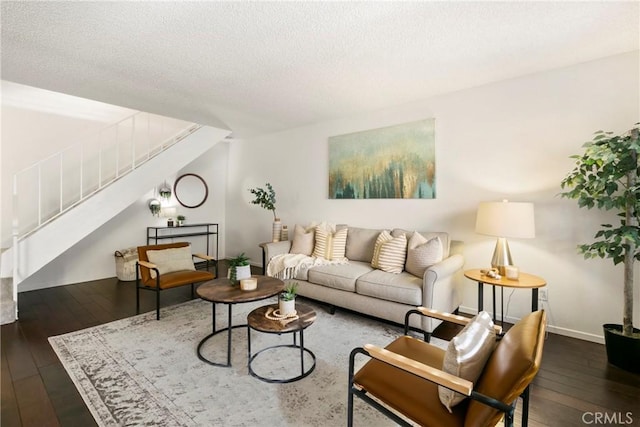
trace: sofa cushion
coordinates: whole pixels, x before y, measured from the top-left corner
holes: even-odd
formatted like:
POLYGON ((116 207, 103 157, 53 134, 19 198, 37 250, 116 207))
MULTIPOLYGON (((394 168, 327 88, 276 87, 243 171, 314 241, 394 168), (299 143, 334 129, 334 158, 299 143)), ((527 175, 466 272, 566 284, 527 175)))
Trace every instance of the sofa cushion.
POLYGON ((357 279, 355 287, 357 293, 377 298, 415 306, 422 305, 422 290, 423 280, 411 274, 404 272, 397 274, 390 274, 377 269, 365 274, 364 274, 357 279))
POLYGON ((315 247, 312 256, 334 261, 345 260, 346 241, 347 239, 348 228, 343 228, 334 232, 329 227, 317 226, 315 233, 315 247))
POLYGON ((356 261, 345 264, 338 264, 326 265, 314 267, 308 270, 308 282, 346 291, 355 292, 356 284, 356 280, 361 276, 373 270, 370 264, 356 261))
POLYGON ((372 267, 391 273, 398 274, 402 272, 404 268, 407 248, 406 235, 402 234, 397 237, 392 237, 388 230, 383 230, 379 235, 375 243, 373 258, 371 262, 372 267))
POLYGON ((417 232, 414 232, 408 242, 405 268, 409 273, 422 278, 426 269, 432 265, 437 263, 443 260, 443 251, 441 242, 439 236, 428 240, 417 232))
POLYGON ((311 256, 313 252, 315 243, 315 226, 308 227, 304 227, 300 225, 296 224, 294 230, 294 234, 292 243, 290 253, 295 254, 301 254, 311 256))
POLYGON ((346 248, 346 257, 350 260, 354 261, 371 262, 373 258, 374 247, 377 238, 382 230, 350 227, 348 232, 346 248))
MULTIPOLYGON (((448 233, 444 232, 417 232, 420 234, 428 240, 429 240, 435 237, 439 237, 441 241, 443 250, 443 259, 450 257, 450 241, 448 233)), ((414 232, 402 229, 394 229, 391 234, 395 237, 399 236, 401 234, 405 234, 410 237, 414 232)))

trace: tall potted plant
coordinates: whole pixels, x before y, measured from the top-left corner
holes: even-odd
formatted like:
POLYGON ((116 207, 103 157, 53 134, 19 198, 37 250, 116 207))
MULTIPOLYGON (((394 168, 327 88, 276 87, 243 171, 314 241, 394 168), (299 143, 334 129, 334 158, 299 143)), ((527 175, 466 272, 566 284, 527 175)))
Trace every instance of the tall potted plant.
POLYGON ((267 210, 272 211, 274 218, 272 229, 272 242, 279 242, 282 227, 279 219, 276 214, 276 194, 270 182, 265 184, 266 189, 260 187, 249 189, 250 193, 256 197, 250 203, 258 205, 267 210))
POLYGON ((562 196, 578 200, 579 207, 612 210, 618 213, 620 221, 616 226, 609 224, 601 224, 602 228, 595 234, 593 243, 579 245, 578 249, 586 259, 598 257, 611 259, 615 265, 624 263, 624 299, 622 325, 610 324, 603 324, 608 360, 614 365, 633 372, 640 372, 640 330, 633 327, 633 266, 635 260, 640 260, 640 163, 640 123, 636 123, 632 129, 621 135, 615 135, 611 132, 597 131, 592 141, 584 145, 584 154, 572 156, 576 161, 576 167, 561 181, 562 196))

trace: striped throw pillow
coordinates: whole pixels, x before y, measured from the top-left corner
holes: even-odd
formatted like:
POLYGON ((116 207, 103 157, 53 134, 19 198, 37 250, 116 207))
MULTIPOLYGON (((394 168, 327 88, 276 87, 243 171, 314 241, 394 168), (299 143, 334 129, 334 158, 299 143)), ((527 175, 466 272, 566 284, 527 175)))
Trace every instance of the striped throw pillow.
POLYGON ((386 229, 379 234, 374 249, 374 253, 371 265, 375 268, 379 269, 383 271, 398 274, 402 272, 404 267, 406 255, 407 244, 406 235, 404 234, 394 238, 386 229))
POLYGON ((315 235, 315 244, 313 254, 313 256, 333 261, 341 261, 345 259, 345 254, 348 229, 344 228, 335 232, 323 227, 317 227, 315 235))

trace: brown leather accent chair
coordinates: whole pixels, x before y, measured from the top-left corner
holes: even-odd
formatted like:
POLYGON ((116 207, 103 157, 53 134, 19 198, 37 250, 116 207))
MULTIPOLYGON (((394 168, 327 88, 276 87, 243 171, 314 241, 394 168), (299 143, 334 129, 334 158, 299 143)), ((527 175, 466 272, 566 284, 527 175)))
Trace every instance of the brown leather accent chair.
POLYGON ((217 261, 212 257, 205 254, 192 254, 192 257, 196 257, 206 261, 206 270, 188 270, 174 271, 160 274, 159 270, 159 266, 150 262, 147 252, 152 250, 159 251, 166 249, 182 248, 190 246, 190 242, 178 242, 166 244, 141 246, 137 247, 139 260, 136 264, 136 312, 139 313, 140 305, 139 291, 142 289, 156 292, 156 317, 158 321, 160 317, 160 292, 164 290, 191 284, 191 295, 193 299, 195 295, 195 291, 194 287, 196 283, 212 280, 216 277, 217 269, 217 261), (215 273, 208 271, 209 265, 212 261, 215 273), (155 274, 151 274, 153 270, 155 274))
MULTIPOLYGON (((348 425, 353 426, 353 396, 357 396, 399 424, 441 427, 456 426, 463 427, 495 426, 504 415, 506 427, 513 426, 515 405, 519 396, 523 397, 522 426, 527 426, 529 385, 539 370, 543 349, 546 325, 546 313, 541 310, 532 313, 521 319, 505 335, 499 334, 497 344, 475 384, 441 370, 445 351, 422 340, 407 335, 409 327, 405 326, 405 335, 397 339, 383 349, 372 345, 354 349, 351 354, 349 368, 348 425), (438 384, 469 397, 449 412, 441 402, 438 393, 438 384), (355 356, 364 354, 371 359, 354 375, 355 356)), ((408 312, 405 321, 407 326, 410 314, 430 316, 462 325, 466 324, 470 319, 419 307, 408 312)))

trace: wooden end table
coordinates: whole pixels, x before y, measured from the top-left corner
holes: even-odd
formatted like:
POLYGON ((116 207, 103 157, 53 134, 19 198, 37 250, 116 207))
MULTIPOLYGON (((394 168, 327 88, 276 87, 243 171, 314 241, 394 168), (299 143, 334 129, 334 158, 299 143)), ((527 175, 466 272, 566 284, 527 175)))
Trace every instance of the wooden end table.
POLYGON ((543 278, 529 274, 520 272, 518 279, 507 279, 504 275, 499 279, 492 278, 482 273, 480 269, 472 269, 464 272, 465 277, 478 282, 478 311, 483 311, 483 288, 484 284, 493 285, 493 320, 496 321, 496 295, 495 290, 498 285, 501 289, 501 322, 504 323, 504 307, 503 292, 505 287, 509 288, 532 289, 532 311, 538 311, 538 289, 542 287, 546 286, 546 282, 543 278))
POLYGON ((199 359, 214 366, 231 367, 232 329, 247 326, 246 324, 236 325, 232 325, 232 306, 235 304, 251 302, 265 299, 276 295, 280 293, 284 290, 284 282, 276 278, 258 275, 251 276, 257 279, 257 286, 256 290, 246 291, 241 290, 239 285, 232 285, 230 280, 225 278, 214 279, 199 286, 195 293, 201 298, 206 301, 212 302, 212 333, 203 338, 198 345, 197 352, 199 359), (214 362, 204 357, 201 352, 201 347, 211 338, 222 331, 227 331, 227 359, 226 363, 222 363, 214 362), (227 328, 216 329, 216 303, 221 303, 227 305, 228 317, 227 328))
POLYGON ((251 375, 263 381, 270 383, 287 383, 299 380, 309 375, 315 368, 316 362, 316 358, 313 352, 304 347, 304 330, 314 322, 316 318, 316 313, 310 306, 296 302, 295 308, 299 318, 283 325, 280 321, 268 319, 265 315, 270 308, 274 310, 278 308, 278 304, 274 304, 261 307, 254 310, 247 316, 248 370, 251 375), (252 362, 262 353, 272 349, 285 347, 290 348, 300 349, 300 375, 289 378, 281 379, 268 378, 260 375, 255 372, 252 367, 252 362), (251 329, 264 333, 277 334, 293 333, 293 344, 284 344, 267 347, 259 351, 252 355, 251 346, 251 329), (312 360, 312 365, 305 370, 304 361, 304 354, 305 352, 311 356, 312 360), (297 332, 300 336, 300 344, 298 345, 296 339, 297 332))

